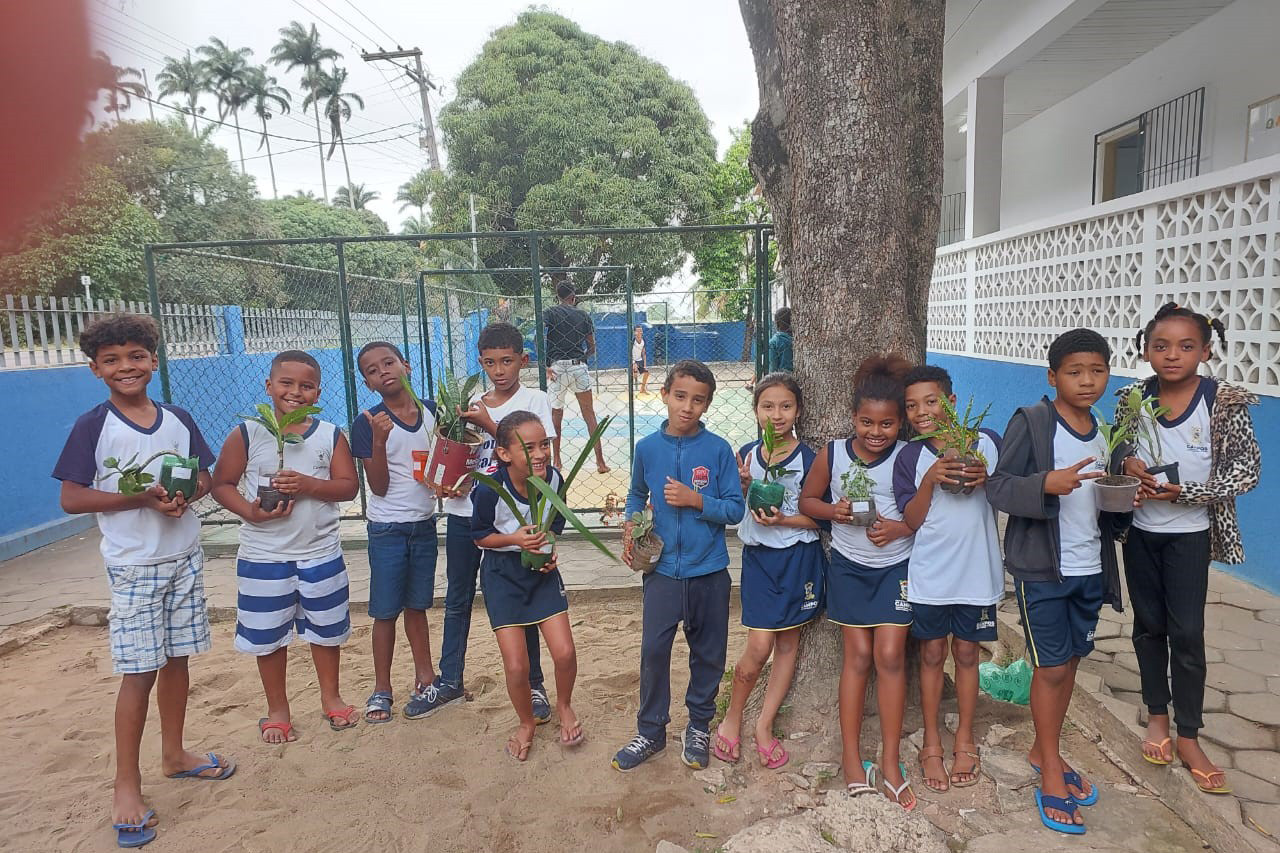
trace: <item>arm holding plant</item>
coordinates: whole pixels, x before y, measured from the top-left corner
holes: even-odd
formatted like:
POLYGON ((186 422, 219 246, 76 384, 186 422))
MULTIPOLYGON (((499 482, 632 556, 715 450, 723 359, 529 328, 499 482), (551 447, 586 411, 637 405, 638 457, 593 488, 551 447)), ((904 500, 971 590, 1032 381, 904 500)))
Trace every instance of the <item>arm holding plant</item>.
POLYGON ((817 454, 810 468, 799 498, 799 509, 804 516, 820 521, 830 521, 840 523, 850 523, 852 519, 851 507, 847 499, 842 498, 835 503, 828 503, 823 496, 830 485, 829 447, 825 446, 817 454))
POLYGON ((359 488, 358 476, 346 437, 338 431, 330 465, 330 479, 325 479, 308 476, 292 470, 281 470, 272 481, 280 493, 310 497, 322 501, 334 503, 351 500, 358 494, 359 488))
POLYGON ((172 517, 181 517, 187 506, 180 494, 170 501, 164 488, 157 483, 137 495, 125 495, 118 492, 110 492, 65 480, 61 483, 60 502, 62 510, 69 514, 79 514, 122 511, 143 508, 148 508, 172 517))
POLYGON ((224 443, 213 472, 211 494, 218 503, 246 521, 254 523, 262 523, 288 516, 291 512, 293 503, 282 504, 269 512, 262 510, 260 498, 250 502, 240 493, 238 485, 244 475, 247 464, 247 447, 240 428, 233 430, 224 443))

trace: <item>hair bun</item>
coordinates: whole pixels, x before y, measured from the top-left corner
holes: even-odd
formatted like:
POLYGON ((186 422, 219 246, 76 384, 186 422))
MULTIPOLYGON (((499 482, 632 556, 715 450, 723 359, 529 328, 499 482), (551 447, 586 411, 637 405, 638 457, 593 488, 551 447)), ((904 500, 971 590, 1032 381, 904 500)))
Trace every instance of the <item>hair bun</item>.
POLYGON ((895 381, 901 381, 914 365, 902 355, 897 353, 871 355, 860 364, 854 376, 853 383, 855 387, 861 386, 869 379, 876 377, 882 377, 895 381))

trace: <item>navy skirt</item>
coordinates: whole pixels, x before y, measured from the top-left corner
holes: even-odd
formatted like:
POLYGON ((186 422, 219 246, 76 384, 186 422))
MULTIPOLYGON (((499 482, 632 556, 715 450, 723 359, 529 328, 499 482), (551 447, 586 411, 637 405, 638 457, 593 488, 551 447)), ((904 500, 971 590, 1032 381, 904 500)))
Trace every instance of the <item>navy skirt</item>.
POLYGON ((842 625, 856 627, 876 627, 884 625, 909 626, 912 621, 912 609, 907 597, 907 560, 885 567, 870 567, 851 560, 832 548, 827 578, 827 613, 830 620, 842 625))
POLYGON ((742 624, 752 630, 780 631, 799 626, 813 619, 822 608, 826 559, 819 541, 798 543, 787 548, 775 548, 759 545, 743 546, 741 584, 742 624))
POLYGON ((481 568, 481 585, 486 609, 493 631, 501 628, 537 624, 557 614, 567 611, 567 597, 561 576, 558 570, 543 574, 521 565, 520 552, 484 550, 481 568))

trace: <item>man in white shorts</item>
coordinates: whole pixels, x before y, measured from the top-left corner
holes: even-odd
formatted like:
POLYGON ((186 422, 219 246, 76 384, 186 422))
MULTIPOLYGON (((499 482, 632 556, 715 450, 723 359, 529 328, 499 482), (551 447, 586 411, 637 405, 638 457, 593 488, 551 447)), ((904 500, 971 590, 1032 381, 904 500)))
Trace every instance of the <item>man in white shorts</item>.
MULTIPOLYGON (((572 390, 577 399, 589 436, 597 427, 591 388, 591 380, 587 359, 596 352, 593 323, 590 316, 576 305, 576 295, 572 284, 566 280, 557 286, 558 304, 544 312, 544 321, 546 325, 548 394, 550 398, 555 429, 554 446, 554 466, 561 469, 561 436, 566 392, 572 390)), ((601 442, 594 448, 599 473, 607 473, 610 469, 604 461, 601 442)))

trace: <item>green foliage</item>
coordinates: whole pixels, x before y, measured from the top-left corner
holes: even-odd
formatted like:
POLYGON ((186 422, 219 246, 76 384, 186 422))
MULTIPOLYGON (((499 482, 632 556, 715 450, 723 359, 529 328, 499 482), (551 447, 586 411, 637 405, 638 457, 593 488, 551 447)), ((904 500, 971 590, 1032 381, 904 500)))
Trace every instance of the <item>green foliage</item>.
POLYGON ((448 373, 437 382, 436 404, 437 410, 436 423, 439 434, 451 440, 460 442, 464 441, 467 423, 458 413, 460 409, 464 410, 469 407, 474 392, 479 383, 481 373, 477 372, 460 381, 448 373))
POLYGON ((302 435, 284 431, 289 427, 302 423, 309 417, 322 411, 318 406, 301 406, 277 418, 273 407, 262 402, 255 406, 258 415, 238 414, 240 418, 257 423, 264 427, 275 440, 277 445, 279 469, 284 470, 284 450, 286 444, 298 444, 304 440, 302 435))
POLYGON ((169 451, 160 451, 138 464, 136 454, 123 464, 115 457, 108 457, 103 460, 103 465, 109 472, 96 479, 97 483, 114 476, 119 476, 118 489, 119 493, 129 497, 143 493, 155 480, 153 475, 143 471, 151 462, 159 458, 169 455, 169 451))
MULTIPOLYGON (((691 89, 627 44, 606 42, 551 11, 534 9, 522 13, 514 24, 498 29, 458 79, 455 99, 442 110, 440 124, 449 156, 450 172, 433 198, 433 221, 445 231, 469 227, 468 196, 476 193, 478 227, 499 230, 664 225, 674 221, 702 221, 711 203, 708 180, 716 152, 708 121, 691 89)), ((635 268, 636 289, 648 290, 656 280, 680 269, 686 248, 677 237, 606 241, 593 237, 542 242, 543 258, 547 266, 629 264, 635 268)), ((485 249, 487 266, 507 266, 499 260, 520 247, 496 242, 485 249)), ((597 292, 619 289, 621 277, 590 281, 597 292)))
POLYGON ((1153 465, 1158 466, 1163 464, 1163 458, 1158 419, 1169 414, 1169 407, 1159 405, 1157 398, 1146 396, 1143 392, 1143 388, 1140 384, 1132 387, 1121 399, 1117 405, 1115 413, 1116 422, 1122 424, 1138 450, 1145 451, 1147 459, 1153 465))
POLYGON ((358 211, 366 209, 368 203, 379 198, 380 194, 376 191, 366 189, 365 184, 353 184, 349 186, 345 185, 338 188, 333 199, 334 206, 353 208, 358 211))
MULTIPOLYGON (((776 449, 782 441, 782 437, 778 435, 772 421, 766 421, 762 431, 761 445, 766 463, 772 462, 773 456, 776 449)), ((787 470, 786 465, 768 465, 765 469, 761 483, 768 483, 782 476, 787 470)))
POLYGON ((653 523, 652 512, 650 508, 646 507, 645 509, 632 513, 629 519, 632 525, 630 534, 632 539, 638 542, 647 537, 653 530, 653 523))
POLYGON ((852 502, 859 501, 866 501, 870 499, 873 482, 870 477, 865 463, 859 458, 855 456, 850 467, 841 475, 841 492, 845 498, 852 502))
POLYGON ((932 431, 915 436, 912 440, 921 440, 936 439, 942 451, 953 450, 960 457, 970 454, 979 459, 985 466, 986 462, 984 455, 974 450, 981 434, 979 429, 990 409, 990 404, 975 417, 972 416, 973 398, 969 399, 963 416, 959 414, 956 408, 946 396, 940 396, 939 401, 943 411, 942 417, 935 422, 935 427, 932 431))

